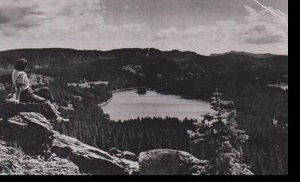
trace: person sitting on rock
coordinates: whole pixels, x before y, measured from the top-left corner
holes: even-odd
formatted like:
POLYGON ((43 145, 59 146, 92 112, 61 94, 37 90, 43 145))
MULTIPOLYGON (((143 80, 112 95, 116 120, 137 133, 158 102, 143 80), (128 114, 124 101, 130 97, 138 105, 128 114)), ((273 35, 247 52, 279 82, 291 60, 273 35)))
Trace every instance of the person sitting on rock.
POLYGON ((17 60, 14 69, 12 73, 12 81, 16 91, 16 102, 31 103, 37 103, 42 104, 47 107, 47 109, 53 117, 58 123, 63 122, 67 122, 70 120, 64 118, 60 116, 60 113, 50 101, 53 101, 53 97, 48 87, 46 87, 34 89, 31 88, 27 75, 24 71, 27 66, 28 61, 26 59, 22 58, 17 60))

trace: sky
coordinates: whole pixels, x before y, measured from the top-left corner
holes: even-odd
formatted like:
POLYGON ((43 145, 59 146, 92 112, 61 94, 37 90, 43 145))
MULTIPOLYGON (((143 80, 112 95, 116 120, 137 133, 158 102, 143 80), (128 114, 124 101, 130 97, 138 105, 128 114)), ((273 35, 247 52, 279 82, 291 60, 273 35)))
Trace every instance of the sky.
POLYGON ((230 51, 240 51, 256 53, 288 54, 288 0, 25 0, 0 0, 0 50, 23 48, 42 48, 55 47, 80 49, 105 50, 124 48, 147 48, 151 47, 163 50, 170 50, 193 51, 203 55, 208 55, 214 53, 222 53, 230 51))

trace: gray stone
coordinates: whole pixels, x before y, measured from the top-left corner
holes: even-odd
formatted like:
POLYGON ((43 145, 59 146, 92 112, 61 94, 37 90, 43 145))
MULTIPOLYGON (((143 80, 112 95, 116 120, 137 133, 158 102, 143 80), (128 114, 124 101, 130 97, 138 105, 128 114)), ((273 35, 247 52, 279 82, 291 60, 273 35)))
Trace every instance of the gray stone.
POLYGON ((205 160, 200 160, 193 156, 187 152, 168 149, 158 149, 156 150, 152 150, 140 153, 139 158, 140 174, 143 175, 199 175, 203 173, 205 168, 203 167, 209 162, 205 160))
POLYGON ((27 152, 35 154, 43 154, 50 149, 52 142, 53 136, 53 132, 51 123, 42 115, 38 113, 28 112, 21 112, 16 115, 10 118, 5 121, 3 121, 3 125, 1 127, 1 133, 9 140, 14 141, 20 145, 27 152))
POLYGON ((55 132, 52 147, 52 152, 56 153, 59 157, 68 158, 77 165, 78 165, 81 170, 85 172, 93 174, 112 175, 124 175, 129 173, 120 163, 117 159, 106 152, 94 147, 88 145, 83 143, 76 139, 65 135, 60 134, 57 132, 55 132))

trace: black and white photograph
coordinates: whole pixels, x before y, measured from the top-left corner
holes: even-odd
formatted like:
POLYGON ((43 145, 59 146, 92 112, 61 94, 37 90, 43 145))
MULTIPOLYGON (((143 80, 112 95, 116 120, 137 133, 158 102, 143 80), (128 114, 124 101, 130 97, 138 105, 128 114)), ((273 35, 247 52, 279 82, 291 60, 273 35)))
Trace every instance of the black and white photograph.
POLYGON ((288 175, 288 0, 24 0, 0 0, 0 175, 7 176, 73 176, 118 175, 131 176, 150 175, 227 176, 288 175))

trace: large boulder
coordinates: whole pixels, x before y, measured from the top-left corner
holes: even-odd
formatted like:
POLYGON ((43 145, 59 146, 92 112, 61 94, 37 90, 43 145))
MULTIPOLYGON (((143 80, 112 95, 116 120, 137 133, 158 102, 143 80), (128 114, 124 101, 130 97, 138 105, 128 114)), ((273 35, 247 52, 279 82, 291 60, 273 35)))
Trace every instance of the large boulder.
POLYGON ((32 112, 39 113, 46 117, 46 118, 50 119, 54 117, 51 111, 50 113, 46 104, 32 103, 23 103, 21 102, 17 103, 13 100, 9 99, 4 101, 2 108, 3 106, 3 112, 7 118, 14 116, 21 112, 32 112))
POLYGON ((120 160, 101 150, 83 143, 76 139, 65 135, 60 134, 57 132, 55 132, 53 141, 52 146, 52 152, 56 153, 59 156, 63 158, 67 158, 76 164, 84 172, 92 174, 117 175, 124 175, 130 173, 120 164, 120 160))
POLYGON ((200 160, 193 156, 187 152, 168 149, 159 149, 147 151, 140 153, 139 158, 140 174, 143 175, 199 175, 204 173, 205 168, 204 166, 208 164, 208 160, 200 160))
POLYGON ((3 137, 10 141, 14 141, 19 145, 27 152, 35 154, 45 154, 45 152, 49 151, 51 146, 54 132, 53 132, 51 123, 42 115, 38 113, 28 112, 21 112, 16 115, 8 119, 1 122, 0 128, 0 132, 3 137))

